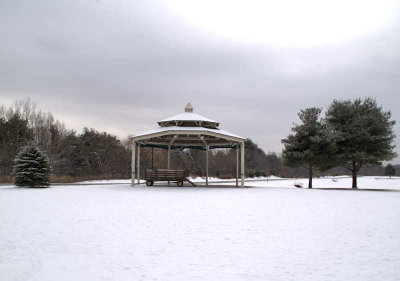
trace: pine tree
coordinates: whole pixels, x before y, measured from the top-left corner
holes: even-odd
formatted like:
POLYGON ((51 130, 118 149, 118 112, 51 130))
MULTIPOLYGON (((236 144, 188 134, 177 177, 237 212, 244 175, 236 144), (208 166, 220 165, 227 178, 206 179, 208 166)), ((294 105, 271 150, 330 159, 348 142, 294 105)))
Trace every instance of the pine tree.
POLYGON ((363 100, 357 99, 354 101, 339 101, 335 100, 330 106, 326 114, 326 120, 332 127, 335 133, 338 150, 338 156, 342 166, 351 171, 353 179, 352 188, 357 188, 357 174, 363 164, 369 164, 380 165, 382 160, 392 160, 396 155, 393 143, 395 136, 393 132, 393 127, 396 121, 390 120, 392 113, 383 111, 382 107, 378 106, 375 99, 367 98, 363 100))
POLYGON ((395 176, 396 174, 396 169, 393 165, 389 164, 387 164, 387 166, 385 168, 385 172, 384 172, 387 177, 388 175, 390 179, 392 177, 390 176, 395 176))
POLYGON ((290 134, 287 138, 282 140, 284 147, 282 154, 285 165, 292 167, 302 166, 308 169, 309 173, 309 182, 308 187, 312 188, 313 169, 325 170, 334 166, 336 157, 335 159, 336 146, 333 137, 325 123, 320 120, 321 108, 314 108, 302 109, 298 115, 303 124, 296 125, 291 129, 295 134, 290 134))
POLYGON ((50 169, 48 157, 40 150, 36 146, 28 145, 21 150, 18 154, 14 160, 14 165, 15 185, 20 187, 24 186, 33 187, 40 187, 49 186, 50 169))

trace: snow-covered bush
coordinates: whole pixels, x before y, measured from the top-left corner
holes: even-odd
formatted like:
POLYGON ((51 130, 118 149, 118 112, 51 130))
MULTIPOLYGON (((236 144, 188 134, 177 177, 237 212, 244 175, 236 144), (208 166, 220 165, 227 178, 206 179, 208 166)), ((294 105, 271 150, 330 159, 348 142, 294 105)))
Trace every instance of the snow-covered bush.
POLYGON ((37 147, 32 145, 28 145, 21 150, 18 154, 14 160, 14 165, 15 185, 20 187, 24 186, 33 187, 38 187, 49 186, 50 170, 49 160, 45 154, 37 147))

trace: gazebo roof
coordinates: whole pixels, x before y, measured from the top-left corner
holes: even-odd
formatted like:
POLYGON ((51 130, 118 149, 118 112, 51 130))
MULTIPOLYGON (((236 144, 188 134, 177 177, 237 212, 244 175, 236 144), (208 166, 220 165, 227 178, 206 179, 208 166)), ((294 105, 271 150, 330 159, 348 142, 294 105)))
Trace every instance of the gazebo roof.
POLYGON ((184 112, 162 120, 158 122, 159 124, 163 122, 174 121, 198 121, 219 123, 218 122, 208 118, 195 113, 192 113, 184 112))
POLYGON ((189 102, 185 107, 185 112, 173 116, 162 120, 157 122, 161 127, 175 126, 190 127, 190 126, 195 127, 201 127, 216 128, 219 126, 219 122, 213 120, 195 113, 193 113, 193 108, 192 106, 189 102))
POLYGON ((189 134, 193 133, 194 134, 200 134, 208 132, 210 133, 237 139, 241 141, 246 139, 244 138, 229 132, 223 130, 217 129, 213 129, 201 127, 186 127, 174 126, 170 126, 168 127, 159 127, 146 132, 141 133, 131 137, 134 139, 142 139, 142 137, 146 137, 146 136, 150 137, 157 134, 168 132, 173 133, 182 134, 184 135, 189 133, 189 134))
POLYGON ((149 131, 135 135, 131 137, 132 140, 140 142, 145 146, 158 146, 165 147, 170 146, 171 148, 184 147, 203 147, 207 146, 214 147, 231 147, 237 143, 242 142, 246 139, 244 138, 229 132, 218 129, 219 123, 215 121, 197 114, 193 113, 193 108, 189 102, 185 108, 185 112, 157 122, 159 127, 149 131))

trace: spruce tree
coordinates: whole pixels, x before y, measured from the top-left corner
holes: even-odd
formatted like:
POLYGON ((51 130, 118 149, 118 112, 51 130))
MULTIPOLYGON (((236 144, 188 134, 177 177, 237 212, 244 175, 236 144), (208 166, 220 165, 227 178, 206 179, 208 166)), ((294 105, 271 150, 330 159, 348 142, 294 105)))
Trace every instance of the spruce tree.
POLYGON ((292 167, 302 166, 308 169, 309 173, 309 180, 308 187, 312 188, 313 169, 325 170, 334 166, 335 162, 335 158, 336 146, 332 134, 327 126, 320 118, 321 108, 314 108, 302 109, 298 115, 303 124, 296 125, 292 128, 293 134, 290 134, 287 138, 282 140, 284 147, 282 154, 283 160, 285 165, 292 167))
POLYGON ((35 146, 29 145, 23 148, 18 154, 14 160, 14 165, 15 185, 21 187, 25 186, 30 187, 40 187, 49 186, 50 168, 48 159, 46 155, 39 149, 35 146))
POLYGON ((377 105, 376 100, 372 98, 341 101, 334 100, 330 106, 326 114, 326 120, 334 130, 338 151, 338 155, 341 165, 351 171, 353 180, 352 184, 352 188, 357 188, 357 174, 363 164, 369 164, 380 165, 382 160, 392 160, 396 155, 393 143, 395 136, 393 132, 393 128, 395 121, 391 119, 391 115, 390 111, 384 112, 382 107, 377 105))

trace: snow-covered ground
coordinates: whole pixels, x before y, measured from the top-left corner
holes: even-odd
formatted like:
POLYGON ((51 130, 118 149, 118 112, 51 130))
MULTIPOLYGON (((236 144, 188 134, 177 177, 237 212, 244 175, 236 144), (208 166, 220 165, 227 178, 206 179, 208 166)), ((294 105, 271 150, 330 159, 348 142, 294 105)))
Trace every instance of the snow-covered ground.
MULTIPOLYGON (((294 184, 300 184, 306 189, 308 185, 308 179, 304 178, 297 179, 285 178, 281 178, 274 176, 267 177, 263 177, 249 178, 245 179, 245 185, 249 187, 271 187, 296 188, 294 184)), ((358 181, 358 189, 370 189, 368 190, 379 189, 400 190, 400 177, 366 177, 360 176, 357 181, 358 181)), ((349 189, 352 185, 352 178, 349 176, 339 176, 335 177, 313 178, 313 188, 330 189, 349 189)), ((130 180, 122 179, 124 180, 98 180, 81 182, 82 185, 109 184, 129 184, 130 180)), ((209 177, 209 185, 235 185, 236 179, 224 179, 209 177)), ((201 186, 205 184, 205 177, 197 177, 195 178, 188 178, 193 182, 201 186)), ((145 181, 141 179, 141 183, 145 184, 145 181)), ((160 183, 156 183, 156 185, 160 185, 160 183)), ((190 186, 190 184, 186 183, 185 184, 190 186)), ((170 184, 174 186, 174 183, 170 184)), ((162 185, 166 183, 161 183, 162 185)))
MULTIPOLYGON (((366 189, 373 190, 377 189, 382 190, 400 190, 400 177, 393 177, 389 179, 388 177, 358 177, 357 181, 359 190, 366 189)), ((308 185, 308 179, 303 178, 301 179, 281 179, 277 178, 265 180, 265 178, 259 178, 255 180, 249 179, 246 180, 246 186, 271 187, 296 188, 295 185, 300 183, 306 189, 308 185)), ((313 179, 313 188, 330 189, 350 189, 352 185, 352 178, 349 176, 340 176, 336 177, 332 177, 322 178, 313 179)))
MULTIPOLYGON (((379 191, 293 188, 294 180, 277 180, 246 182, 254 188, 217 188, 162 186, 147 187, 143 186, 130 187, 127 180, 102 184, 65 186, 59 185, 43 189, 16 188, 11 186, 0 186, 0 280, 233 280, 400 280, 400 179, 376 179, 372 177, 359 177, 359 186, 365 189, 390 189, 394 191, 379 191)), ((351 179, 338 177, 335 181, 331 179, 316 179, 313 185, 317 188, 347 188, 351 186, 351 179)), ((297 181, 306 183, 304 178, 297 181)))

